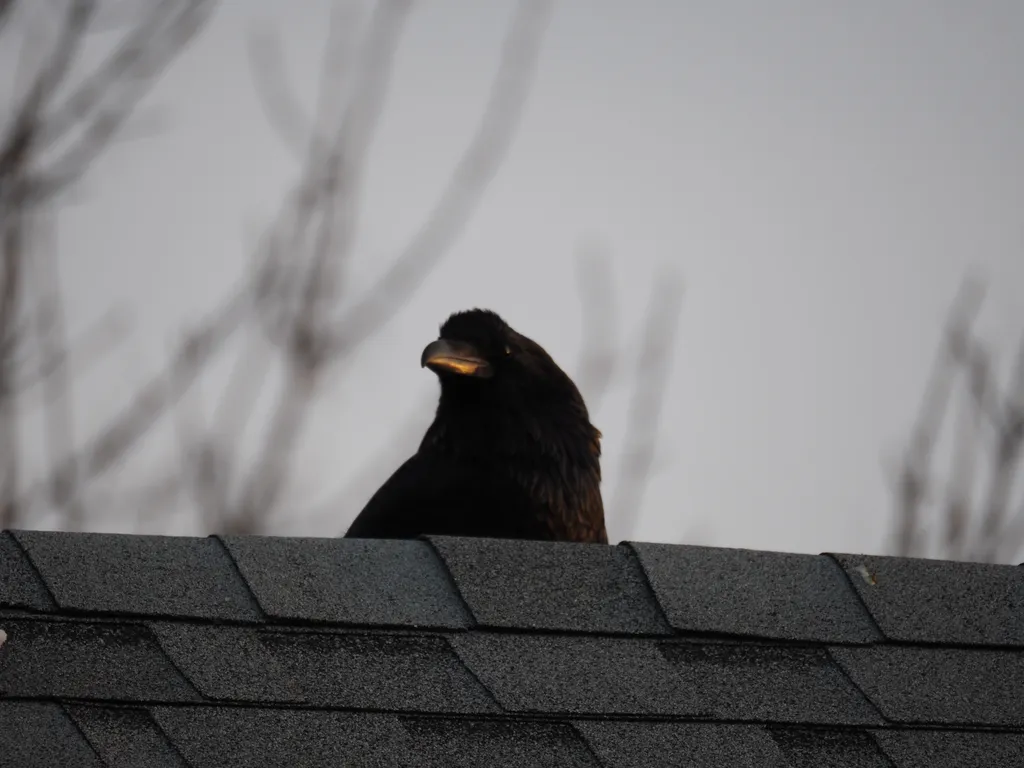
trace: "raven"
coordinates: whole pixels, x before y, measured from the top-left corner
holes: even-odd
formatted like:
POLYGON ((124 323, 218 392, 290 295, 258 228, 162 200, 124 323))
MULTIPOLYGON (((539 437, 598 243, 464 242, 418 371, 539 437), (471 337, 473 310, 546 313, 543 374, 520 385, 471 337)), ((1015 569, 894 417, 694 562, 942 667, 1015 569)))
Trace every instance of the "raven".
POLYGON ((346 538, 412 538, 425 534, 607 543, 600 479, 600 433, 590 422, 585 403, 576 386, 540 345, 515 331, 493 311, 474 309, 452 314, 440 327, 440 337, 426 346, 421 355, 421 366, 430 368, 440 379, 440 395, 435 417, 416 452, 377 491, 348 529, 346 538))

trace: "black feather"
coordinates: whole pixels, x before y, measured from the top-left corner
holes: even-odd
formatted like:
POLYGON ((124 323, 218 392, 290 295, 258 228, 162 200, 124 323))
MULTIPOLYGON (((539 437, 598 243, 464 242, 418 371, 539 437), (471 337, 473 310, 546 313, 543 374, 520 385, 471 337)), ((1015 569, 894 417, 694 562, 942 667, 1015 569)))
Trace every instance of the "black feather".
POLYGON ((378 538, 407 538, 427 534, 598 542, 607 543, 600 486, 600 432, 591 425, 584 401, 574 383, 538 344, 512 330, 497 314, 483 309, 453 314, 441 327, 440 339, 473 351, 477 374, 435 366, 442 386, 436 415, 416 454, 404 463, 373 496, 345 534, 349 537, 378 538))

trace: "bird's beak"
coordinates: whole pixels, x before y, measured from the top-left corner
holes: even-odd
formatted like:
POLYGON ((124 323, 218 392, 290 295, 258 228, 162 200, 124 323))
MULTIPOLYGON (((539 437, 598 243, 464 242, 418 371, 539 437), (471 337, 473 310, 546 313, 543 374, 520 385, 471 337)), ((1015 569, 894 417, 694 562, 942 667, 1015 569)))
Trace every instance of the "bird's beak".
POLYGON ((460 375, 487 378, 493 375, 493 368, 473 345, 463 342, 439 339, 426 346, 421 355, 421 367, 428 367, 437 374, 448 373, 460 375))

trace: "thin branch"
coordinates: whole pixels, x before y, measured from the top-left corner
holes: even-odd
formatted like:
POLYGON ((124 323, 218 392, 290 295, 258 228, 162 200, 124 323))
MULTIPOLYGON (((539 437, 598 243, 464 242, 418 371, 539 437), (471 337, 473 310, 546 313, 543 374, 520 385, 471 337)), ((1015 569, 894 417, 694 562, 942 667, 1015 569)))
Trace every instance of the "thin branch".
POLYGON ((995 425, 995 454, 985 502, 977 557, 986 561, 996 561, 1003 549, 1002 538, 1006 525, 1010 518, 1011 495, 1015 478, 1020 470, 1021 459, 1024 446, 1024 409, 1020 408, 1024 400, 1024 338, 1018 348, 1017 357, 1008 395, 1004 406, 1000 408, 1000 419, 995 425))
POLYGON ((0 0, 0 35, 2 35, 7 25, 13 17, 14 6, 15 6, 14 0, 0 0))
POLYGON ((87 328, 77 337, 71 341, 63 351, 44 356, 37 360, 31 370, 20 372, 15 382, 15 392, 23 393, 44 384, 50 376, 65 376, 70 379, 82 375, 88 370, 87 366, 95 365, 99 362, 127 337, 130 327, 122 313, 110 310, 87 328))
POLYGON ((290 84, 287 65, 279 37, 268 30, 251 32, 246 38, 249 67, 258 100, 267 121, 284 145, 302 157, 313 134, 312 120, 300 103, 290 84))
MULTIPOLYGON (((339 263, 350 251, 355 229, 355 204, 372 138, 378 125, 408 7, 407 2, 380 2, 375 6, 362 49, 355 88, 327 154, 322 156, 322 145, 314 138, 310 145, 310 156, 305 178, 306 194, 298 197, 301 205, 295 235, 303 241, 310 227, 314 227, 309 263, 298 298, 298 311, 285 337, 286 377, 260 453, 246 481, 236 513, 223 524, 228 531, 251 530, 267 518, 279 498, 295 446, 323 368, 325 347, 320 330, 336 294, 339 263)), ((327 90, 318 108, 320 116, 329 109, 327 90)), ((329 51, 324 58, 333 63, 338 58, 329 51)), ((338 75, 327 70, 325 77, 338 75)))
POLYGON ((12 112, 15 116, 7 135, 0 143, 0 193, 9 178, 16 175, 15 168, 26 168, 33 143, 37 140, 42 112, 48 101, 64 79, 79 50, 86 30, 95 11, 95 0, 74 0, 69 3, 65 20, 54 46, 48 65, 42 67, 20 105, 16 105, 12 112))
POLYGON ((504 42, 497 76, 475 136, 459 161, 440 199, 422 227, 380 278, 342 316, 333 335, 332 350, 337 357, 355 348, 383 328, 410 298, 461 232, 507 154, 517 129, 536 69, 542 40, 552 7, 551 0, 522 0, 518 5, 510 30, 504 42))
POLYGON ((620 356, 618 348, 615 293, 609 254, 603 249, 591 247, 580 251, 576 260, 576 276, 582 316, 582 333, 581 350, 576 381, 585 396, 588 409, 592 414, 598 412, 615 374, 620 356))
MULTIPOLYGON (((114 418, 71 459, 79 464, 83 482, 95 480, 113 468, 148 432, 156 422, 187 390, 238 325, 244 310, 246 295, 242 292, 227 302, 197 329, 187 334, 172 356, 165 370, 153 378, 139 389, 125 408, 114 418)), ((36 501, 49 485, 48 480, 29 491, 22 504, 28 505, 36 501)), ((57 469, 58 472, 69 472, 67 463, 57 469)))
MULTIPOLYGON (((950 481, 945 513, 944 544, 947 556, 954 560, 963 558, 967 549, 967 541, 970 534, 969 524, 972 513, 972 503, 976 474, 977 442, 983 416, 979 399, 972 398, 962 403, 957 415, 956 436, 951 462, 950 481)), ((980 368, 976 375, 982 376, 980 368)))
POLYGON ((114 103, 101 110, 81 131, 80 138, 46 169, 39 172, 33 180, 31 194, 34 199, 44 198, 76 182, 100 154, 107 148, 137 104, 148 91, 152 80, 179 54, 181 50, 203 25, 210 10, 210 3, 194 0, 177 17, 172 19, 156 38, 151 40, 139 58, 132 60, 131 78, 125 77, 126 84, 120 98, 114 103))
POLYGON ((644 495, 649 482, 660 430, 661 413, 670 377, 684 293, 682 280, 674 270, 665 269, 655 279, 637 365, 634 393, 630 403, 625 442, 612 508, 614 514, 631 519, 633 527, 637 523, 644 495))
MULTIPOLYGON (((49 455, 51 485, 50 500, 54 509, 62 514, 62 530, 74 531, 81 529, 86 514, 80 492, 80 471, 75 455, 75 419, 73 394, 69 366, 52 366, 50 374, 42 379, 41 389, 45 444, 49 455)), ((42 360, 69 359, 68 335, 59 273, 56 225, 51 212, 38 207, 34 212, 35 246, 30 270, 36 296, 36 341, 42 360)))
POLYGON ((983 294, 979 281, 968 279, 961 285, 952 307, 943 334, 942 342, 934 363, 911 435, 910 442, 899 471, 896 490, 894 546, 896 555, 911 556, 921 553, 923 547, 920 515, 927 493, 928 475, 933 451, 947 411, 956 370, 955 360, 966 355, 972 322, 980 307, 983 294))

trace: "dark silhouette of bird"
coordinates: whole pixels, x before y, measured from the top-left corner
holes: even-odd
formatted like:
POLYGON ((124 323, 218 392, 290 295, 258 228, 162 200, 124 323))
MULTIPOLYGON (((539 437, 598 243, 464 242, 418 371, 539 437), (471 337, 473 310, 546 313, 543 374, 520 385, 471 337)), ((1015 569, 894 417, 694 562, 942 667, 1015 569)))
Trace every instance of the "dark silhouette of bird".
POLYGON ((435 419, 426 432, 417 452, 396 470, 364 507, 345 535, 349 538, 411 538, 425 534, 607 543, 600 479, 600 432, 591 424, 585 403, 575 384, 540 345, 515 331, 493 311, 474 309, 453 314, 441 326, 439 338, 425 347, 419 362, 437 375, 441 386, 435 419))

